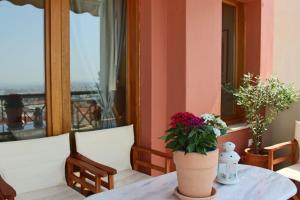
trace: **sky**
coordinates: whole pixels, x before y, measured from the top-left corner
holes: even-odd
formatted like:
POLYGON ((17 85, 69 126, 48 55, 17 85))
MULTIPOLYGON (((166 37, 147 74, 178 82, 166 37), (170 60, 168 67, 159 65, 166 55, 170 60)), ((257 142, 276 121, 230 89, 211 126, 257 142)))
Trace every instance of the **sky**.
MULTIPOLYGON (((0 1, 0 89, 6 89, 10 87, 25 87, 40 86, 44 85, 45 58, 44 53, 44 10, 36 8, 30 5, 21 6, 17 6, 7 1, 0 1)), ((71 82, 92 82, 97 81, 100 62, 100 18, 93 16, 88 13, 78 14, 70 12, 70 32, 71 82)))

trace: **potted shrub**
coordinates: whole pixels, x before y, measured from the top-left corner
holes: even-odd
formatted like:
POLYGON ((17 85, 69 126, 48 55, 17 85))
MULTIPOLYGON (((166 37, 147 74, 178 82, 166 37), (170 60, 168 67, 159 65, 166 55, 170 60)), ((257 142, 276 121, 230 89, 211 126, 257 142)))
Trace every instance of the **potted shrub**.
POLYGON ((241 85, 238 89, 232 91, 238 105, 244 110, 247 123, 252 133, 252 144, 251 148, 245 149, 245 156, 244 161, 245 163, 261 167, 267 167, 268 157, 266 153, 263 148, 262 144, 263 134, 267 131, 269 126, 275 118, 279 112, 283 111, 289 108, 289 105, 294 102, 299 98, 299 94, 293 85, 283 84, 278 78, 274 77, 264 80, 259 77, 255 77, 251 74, 245 74, 241 85))
POLYGON ((22 96, 17 94, 11 94, 6 97, 4 105, 6 114, 7 116, 7 125, 9 129, 22 129, 23 127, 22 115, 24 106, 22 100, 22 96))
POLYGON ((206 198, 213 196, 212 191, 213 182, 216 176, 218 158, 217 137, 226 133, 227 129, 226 123, 225 123, 217 116, 210 114, 205 114, 199 117, 187 112, 181 112, 172 116, 170 127, 166 132, 168 133, 162 137, 166 144, 166 148, 171 149, 173 152, 174 162, 176 166, 178 185, 178 193, 186 197, 197 198, 206 198))

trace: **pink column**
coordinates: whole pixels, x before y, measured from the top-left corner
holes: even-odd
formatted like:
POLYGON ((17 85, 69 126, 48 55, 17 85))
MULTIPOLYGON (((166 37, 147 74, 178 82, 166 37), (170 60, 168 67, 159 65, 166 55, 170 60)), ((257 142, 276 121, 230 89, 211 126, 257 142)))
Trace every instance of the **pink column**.
POLYGON ((245 73, 249 72, 253 73, 257 75, 261 75, 262 78, 266 78, 270 76, 272 72, 273 52, 273 34, 274 30, 273 17, 274 4, 272 0, 249 0, 245 2, 245 51, 245 73))
POLYGON ((186 110, 186 30, 186 0, 166 0, 169 1, 167 10, 168 20, 168 24, 167 37, 168 43, 167 56, 168 62, 167 66, 168 70, 167 83, 168 87, 167 94, 167 118, 169 119, 175 112, 184 111, 186 110))
POLYGON ((186 110, 197 114, 201 114, 206 112, 210 112, 220 114, 221 84, 221 37, 222 29, 221 31, 222 23, 222 0, 211 0, 207 1, 201 0, 187 0, 186 17, 186 64, 186 110))
POLYGON ((274 1, 272 0, 262 0, 261 9, 261 47, 260 74, 262 78, 267 78, 272 74, 273 62, 273 50, 274 30, 274 1))
POLYGON ((164 134, 168 126, 170 116, 176 112, 181 111, 189 111, 197 114, 201 114, 205 112, 213 112, 217 114, 220 112, 221 66, 221 0, 200 1, 196 0, 141 0, 140 6, 141 12, 141 74, 142 140, 142 144, 157 149, 164 150, 164 143, 158 138, 164 134))
POLYGON ((249 1, 244 4, 245 14, 245 65, 244 72, 247 73, 249 72, 259 76, 260 72, 260 63, 261 53, 260 55, 261 49, 261 0, 252 0, 250 1, 249 1))
POLYGON ((140 58, 141 66, 141 113, 142 117, 141 121, 142 133, 141 141, 142 145, 158 149, 163 149, 163 141, 159 140, 158 138, 163 135, 168 123, 167 110, 167 103, 168 87, 167 83, 169 75, 168 74, 168 26, 167 22, 168 8, 167 0, 159 0, 155 1, 151 0, 140 0, 141 20, 141 60, 140 58))
MULTIPOLYGON (((221 34, 222 12, 222 0, 140 0, 140 7, 141 17, 140 21, 141 39, 140 59, 141 69, 141 118, 142 128, 141 139, 142 145, 165 151, 164 144, 159 138, 168 127, 169 119, 172 114, 179 111, 188 111, 197 114, 201 114, 205 112, 220 113, 221 85, 221 34)), ((271 0, 251 0, 245 2, 245 21, 246 28, 245 71, 260 74, 264 77, 268 76, 272 70, 273 18, 273 4, 271 0)), ((247 143, 248 134, 240 139, 233 140, 239 145, 239 150, 243 149, 247 143)), ((223 142, 228 139, 234 139, 230 136, 237 137, 237 132, 219 140, 223 142)), ((155 158, 151 158, 155 162, 161 162, 155 158)))
POLYGON ((167 43, 168 38, 167 35, 168 28, 167 23, 167 8, 168 6, 167 1, 152 1, 151 2, 152 13, 151 24, 152 29, 151 31, 152 47, 151 51, 152 55, 152 59, 151 74, 152 78, 151 89, 151 116, 152 129, 151 132, 152 136, 151 138, 152 148, 159 149, 163 149, 163 141, 159 140, 159 137, 163 135, 167 125, 168 121, 166 111, 167 113, 167 93, 168 89, 167 85, 168 69, 167 52, 168 54, 167 43))

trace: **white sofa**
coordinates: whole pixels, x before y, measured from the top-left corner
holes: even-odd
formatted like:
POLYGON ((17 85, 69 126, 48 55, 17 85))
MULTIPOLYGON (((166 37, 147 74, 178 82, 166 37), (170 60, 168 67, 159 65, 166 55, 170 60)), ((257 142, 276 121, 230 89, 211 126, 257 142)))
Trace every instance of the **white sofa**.
POLYGON ((108 174, 108 181, 107 179, 103 181, 104 185, 103 186, 109 189, 120 187, 126 185, 142 180, 150 178, 150 176, 138 171, 140 166, 151 168, 166 173, 170 171, 170 165, 172 157, 165 153, 136 146, 134 146, 134 133, 133 125, 128 126, 87 132, 79 132, 75 133, 76 146, 79 158, 107 172, 108 174), (166 159, 164 167, 157 166, 139 159, 139 154, 140 152, 157 155, 166 159), (131 160, 133 164, 132 168, 131 160))
MULTIPOLYGON (((69 158, 70 152, 69 134, 64 134, 64 135, 31 140, 8 142, 0 143, 0 199, 34 200, 79 200, 84 199, 84 196, 70 187, 74 182, 71 177, 66 177, 66 161, 69 167, 67 171, 71 171, 76 162, 73 158, 69 158)), ((97 174, 97 170, 91 169, 92 172, 97 174)), ((78 167, 81 167, 82 161, 79 161, 78 167)))

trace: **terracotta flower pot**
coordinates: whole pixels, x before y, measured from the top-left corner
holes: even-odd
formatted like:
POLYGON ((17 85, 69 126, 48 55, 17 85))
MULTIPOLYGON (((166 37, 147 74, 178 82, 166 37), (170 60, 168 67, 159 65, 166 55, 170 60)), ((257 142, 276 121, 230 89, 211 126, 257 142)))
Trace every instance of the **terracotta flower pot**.
POLYGON ((189 153, 185 154, 184 152, 180 151, 176 151, 173 153, 174 157, 174 160, 176 167, 178 183, 178 189, 181 194, 190 197, 195 198, 208 197, 212 195, 212 189, 214 180, 216 176, 218 159, 218 148, 216 150, 209 152, 205 155, 197 153, 189 153))
POLYGON ((268 166, 268 154, 256 154, 252 153, 252 149, 251 148, 247 148, 243 151, 245 151, 245 155, 243 163, 249 165, 265 168, 269 167, 268 166))

